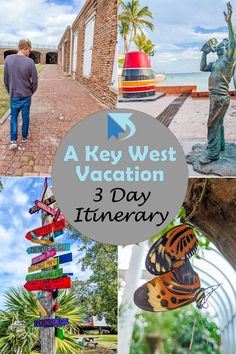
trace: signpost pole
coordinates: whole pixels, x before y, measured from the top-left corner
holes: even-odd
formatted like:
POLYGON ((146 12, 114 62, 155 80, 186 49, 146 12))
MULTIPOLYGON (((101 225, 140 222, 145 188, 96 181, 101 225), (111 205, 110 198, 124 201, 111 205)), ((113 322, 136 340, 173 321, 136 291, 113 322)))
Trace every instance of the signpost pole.
MULTIPOLYGON (((54 354, 56 353, 55 344, 55 327, 42 327, 41 330, 41 354, 54 354)), ((53 310, 54 304, 54 300, 52 296, 50 296, 41 299, 41 303, 47 312, 47 318, 51 319, 55 318, 55 313, 53 310)), ((42 211, 42 226, 49 224, 53 222, 53 217, 42 211)), ((46 199, 52 196, 52 190, 48 187, 44 195, 44 199, 46 199)), ((48 235, 42 238, 42 239, 49 240, 53 237, 52 234, 48 234, 48 235)), ((44 319, 43 315, 41 318, 44 319)))

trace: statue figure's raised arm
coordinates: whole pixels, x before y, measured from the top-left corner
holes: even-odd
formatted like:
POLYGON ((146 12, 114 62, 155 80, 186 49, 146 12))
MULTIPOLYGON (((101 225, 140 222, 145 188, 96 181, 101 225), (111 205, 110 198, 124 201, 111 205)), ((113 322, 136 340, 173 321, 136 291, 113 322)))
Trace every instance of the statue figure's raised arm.
POLYGON ((230 2, 228 2, 227 5, 227 12, 228 13, 224 12, 225 20, 228 26, 229 42, 228 52, 227 55, 230 60, 234 59, 233 58, 236 54, 236 34, 235 34, 232 22, 232 15, 233 11, 232 6, 230 2))

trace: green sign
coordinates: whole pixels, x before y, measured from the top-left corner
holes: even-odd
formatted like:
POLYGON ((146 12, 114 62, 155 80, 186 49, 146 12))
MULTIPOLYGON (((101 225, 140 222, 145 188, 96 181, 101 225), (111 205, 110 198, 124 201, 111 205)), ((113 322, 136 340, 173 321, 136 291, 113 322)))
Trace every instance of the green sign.
POLYGON ((57 252, 61 252, 70 251, 70 244, 68 243, 58 243, 60 244, 46 245, 35 246, 27 248, 27 252, 28 254, 37 253, 44 253, 49 251, 53 248, 55 248, 57 252))
POLYGON ((59 269, 54 269, 40 272, 40 273, 29 274, 26 276, 26 280, 29 281, 33 280, 48 279, 53 279, 63 277, 63 269, 61 268, 59 269))
POLYGON ((65 336, 64 338, 64 330, 63 329, 59 327, 55 327, 55 336, 60 339, 63 340, 64 340, 65 336))

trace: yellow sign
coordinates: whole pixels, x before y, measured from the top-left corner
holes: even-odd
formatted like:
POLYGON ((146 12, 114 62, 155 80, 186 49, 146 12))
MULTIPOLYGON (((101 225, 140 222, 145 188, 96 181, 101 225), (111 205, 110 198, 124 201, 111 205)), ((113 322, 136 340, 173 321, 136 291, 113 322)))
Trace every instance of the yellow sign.
POLYGON ((61 243, 50 241, 52 240, 39 240, 31 239, 30 241, 34 243, 46 245, 54 245, 59 244, 61 243))
POLYGON ((55 266, 59 265, 58 264, 59 258, 49 258, 49 259, 45 261, 34 265, 29 267, 28 270, 29 274, 31 272, 35 272, 35 271, 44 269, 49 268, 55 266))
POLYGON ((40 302, 37 300, 36 299, 36 304, 42 317, 47 317, 48 316, 47 312, 40 302))

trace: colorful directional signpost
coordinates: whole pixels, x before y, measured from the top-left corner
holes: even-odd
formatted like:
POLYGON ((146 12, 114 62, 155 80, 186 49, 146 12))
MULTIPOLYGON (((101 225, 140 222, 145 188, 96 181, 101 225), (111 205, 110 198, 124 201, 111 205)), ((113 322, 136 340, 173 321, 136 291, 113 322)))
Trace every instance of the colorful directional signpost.
MULTIPOLYGON (((36 304, 38 308, 41 319, 34 321, 34 327, 42 327, 41 331, 47 331, 51 327, 55 327, 55 336, 63 340, 64 338, 64 330, 59 326, 64 326, 69 324, 68 318, 54 318, 59 306, 56 300, 58 296, 58 289, 67 289, 71 287, 71 280, 70 276, 74 273, 64 273, 60 265, 72 261, 72 252, 61 255, 56 254, 70 251, 70 244, 66 243, 55 242, 54 239, 62 235, 66 225, 66 221, 59 209, 56 210, 49 206, 55 202, 54 196, 45 198, 48 186, 47 178, 45 179, 43 191, 39 199, 35 201, 35 205, 29 209, 29 213, 33 214, 41 210, 45 213, 50 216, 52 222, 26 233, 25 238, 38 245, 30 247, 26 250, 28 254, 40 254, 32 258, 31 263, 28 269, 29 274, 26 275, 26 282, 24 287, 28 292, 37 291, 36 298, 36 304), (52 307, 46 309, 44 301, 48 298, 51 298, 52 307)), ((47 348, 42 349, 42 335, 41 338, 41 350, 42 354, 47 353, 47 348)), ((49 352, 53 352, 51 346, 49 352)))

